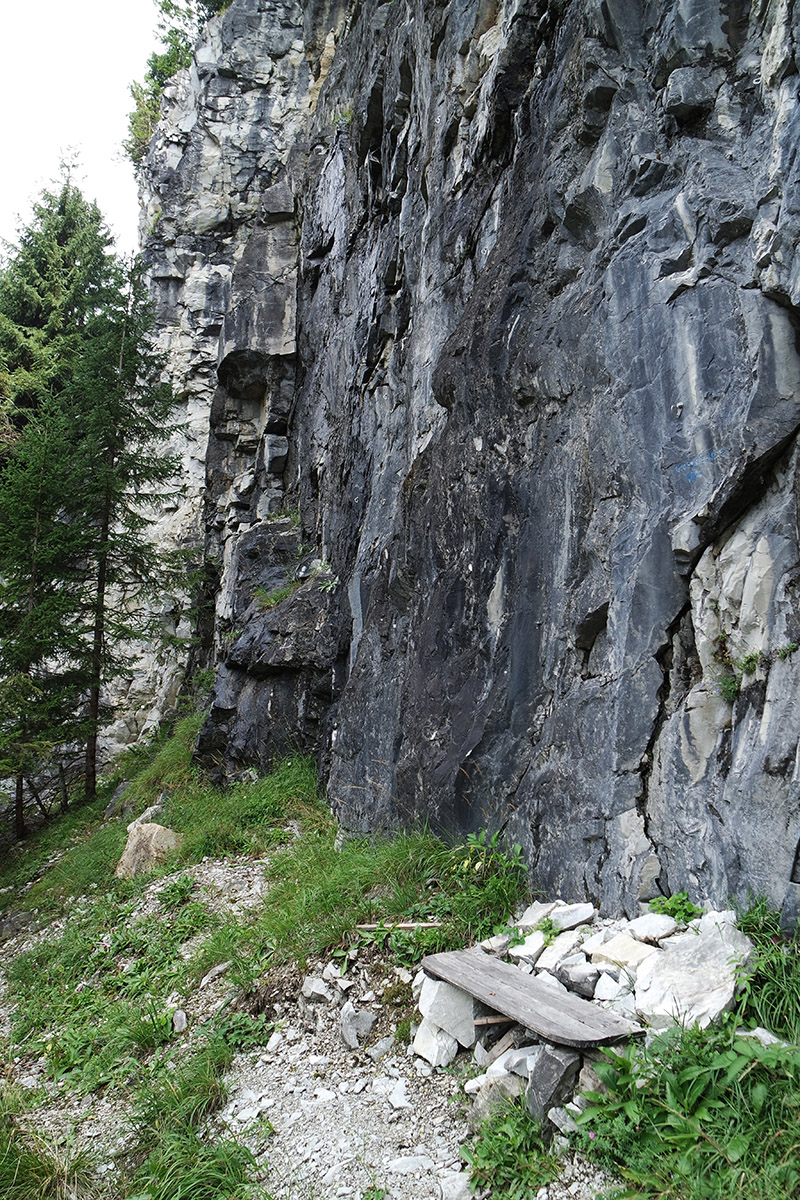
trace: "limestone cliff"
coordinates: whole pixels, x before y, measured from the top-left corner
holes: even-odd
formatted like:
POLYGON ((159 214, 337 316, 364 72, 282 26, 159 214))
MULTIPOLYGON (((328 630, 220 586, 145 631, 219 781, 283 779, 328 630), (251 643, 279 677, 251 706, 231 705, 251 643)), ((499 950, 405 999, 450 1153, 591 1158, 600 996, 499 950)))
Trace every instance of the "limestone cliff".
POLYGON ((630 910, 660 889, 719 902, 754 890, 794 912, 800 890, 800 591, 797 436, 800 424, 799 16, 792 0, 348 0, 237 0, 209 26, 191 67, 170 87, 143 181, 145 253, 163 332, 196 434, 189 458, 205 465, 203 505, 211 621, 204 630, 221 669, 199 752, 227 774, 296 744, 317 750, 342 825, 363 830, 421 817, 446 830, 498 829, 525 846, 535 887, 630 910))

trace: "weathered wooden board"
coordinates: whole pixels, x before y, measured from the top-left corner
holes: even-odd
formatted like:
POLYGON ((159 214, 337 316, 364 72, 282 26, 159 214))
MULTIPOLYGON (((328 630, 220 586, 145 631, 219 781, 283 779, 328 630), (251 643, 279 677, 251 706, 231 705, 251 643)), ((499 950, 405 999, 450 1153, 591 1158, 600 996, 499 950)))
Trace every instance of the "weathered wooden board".
POLYGON ((514 967, 486 954, 478 948, 430 955, 423 959, 422 965, 427 974, 456 986, 499 1013, 509 1017, 548 1041, 576 1047, 587 1047, 619 1040, 637 1031, 634 1025, 622 1018, 572 994, 564 994, 514 967))

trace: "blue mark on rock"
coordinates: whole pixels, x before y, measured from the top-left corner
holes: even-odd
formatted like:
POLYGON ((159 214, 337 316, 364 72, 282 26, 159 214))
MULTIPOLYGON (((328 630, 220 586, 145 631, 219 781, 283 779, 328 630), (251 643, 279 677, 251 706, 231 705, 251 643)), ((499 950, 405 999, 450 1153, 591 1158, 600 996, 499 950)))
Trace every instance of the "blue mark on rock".
POLYGON ((702 466, 713 462, 727 454, 727 450, 723 448, 709 451, 685 462, 676 465, 672 468, 689 482, 694 481, 701 477, 702 473, 699 469, 702 466))

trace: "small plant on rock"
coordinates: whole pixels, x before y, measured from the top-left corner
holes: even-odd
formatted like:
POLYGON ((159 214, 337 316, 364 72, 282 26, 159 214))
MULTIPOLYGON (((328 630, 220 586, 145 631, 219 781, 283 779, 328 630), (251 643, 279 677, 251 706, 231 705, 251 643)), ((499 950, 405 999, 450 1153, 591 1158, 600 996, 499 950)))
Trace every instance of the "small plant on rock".
POLYGON ((691 902, 688 897, 688 893, 684 891, 666 897, 662 896, 652 899, 649 904, 650 911, 660 914, 664 914, 681 923, 686 924, 696 917, 702 915, 703 910, 691 902))

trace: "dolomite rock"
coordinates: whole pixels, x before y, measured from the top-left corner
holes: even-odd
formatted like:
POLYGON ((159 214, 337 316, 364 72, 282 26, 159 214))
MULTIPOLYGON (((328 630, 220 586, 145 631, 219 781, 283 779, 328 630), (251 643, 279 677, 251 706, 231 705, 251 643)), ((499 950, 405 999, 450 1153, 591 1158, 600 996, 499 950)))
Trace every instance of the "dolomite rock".
POLYGON ((733 1005, 740 970, 745 967, 752 953, 752 942, 729 921, 713 919, 725 914, 711 914, 701 919, 696 930, 674 936, 664 943, 663 949, 642 963, 636 975, 635 1009, 647 1023, 659 1029, 675 1023, 707 1027, 733 1005))
POLYGON ((629 922, 626 932, 638 940, 646 942, 658 943, 662 939, 668 937, 678 929, 677 922, 666 914, 648 913, 629 922))
POLYGON ((527 1105, 534 1120, 541 1120, 550 1108, 558 1105, 571 1094, 581 1066, 581 1056, 573 1051, 546 1045, 536 1047, 537 1054, 531 1058, 529 1068, 529 1081, 525 1092, 527 1105))
POLYGON ((574 954, 581 941, 581 935, 575 931, 565 931, 557 936, 550 946, 545 949, 539 956, 535 964, 537 971, 555 972, 564 960, 574 954))
POLYGON ((545 949, 546 943, 546 936, 540 931, 535 930, 524 938, 523 942, 508 948, 508 956, 513 959, 523 959, 530 963, 535 963, 545 949))
POLYGON ((425 978, 418 1002, 419 1011, 429 1023, 443 1030, 458 1041, 461 1046, 468 1047, 474 1045, 476 1034, 474 1022, 474 1002, 473 997, 448 983, 430 978, 425 978))
POLYGON ((550 914, 550 919, 557 930, 563 931, 573 929, 592 922, 597 914, 597 910, 590 904, 573 904, 575 905, 557 906, 550 914))
POLYGON ((159 824, 152 822, 133 822, 129 828, 127 843, 115 872, 117 878, 130 878, 146 873, 166 860, 170 852, 178 848, 182 840, 181 835, 159 824))
POLYGON ((342 1008, 340 1016, 340 1028, 342 1039, 349 1048, 355 1050, 370 1036, 377 1019, 376 1014, 364 1009, 357 1010, 351 1001, 347 1001, 342 1008))
POLYGON ((415 1035, 413 1042, 413 1052, 426 1060, 432 1067, 445 1066, 451 1062, 457 1053, 459 1044, 457 1039, 435 1025, 427 1019, 423 1019, 415 1035))
POLYGON ((594 951, 592 955, 592 962, 600 964, 607 962, 623 968, 637 969, 641 963, 658 952, 656 948, 639 941, 625 933, 619 933, 594 951))
MULTIPOLYGON (((201 650, 222 665, 200 751, 227 776, 298 745, 317 753, 338 820, 355 833, 420 819, 450 832, 503 829, 535 865, 539 887, 630 914, 657 891, 689 890, 696 900, 744 899, 755 881, 777 907, 796 895, 800 817, 796 785, 800 697, 791 647, 800 621, 795 575, 800 552, 796 517, 800 207, 796 202, 798 8, 787 4, 731 5, 721 1, 487 5, 474 1, 405 4, 238 0, 210 24, 191 65, 165 88, 163 115, 142 170, 144 254, 164 348, 190 425, 181 449, 188 492, 159 525, 159 538, 202 546, 207 577, 201 650), (330 593, 314 584, 267 619, 254 602, 255 589, 284 583, 295 566, 267 519, 282 509, 300 511, 302 544, 331 565, 330 593), (717 652, 723 635, 735 659, 763 654, 731 702, 717 652)), ((149 650, 114 736, 135 737, 177 699, 182 664, 149 650)), ((180 633, 186 618, 165 599, 163 622, 180 633)))

